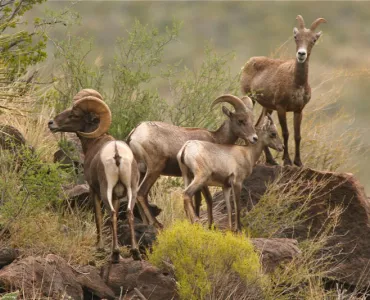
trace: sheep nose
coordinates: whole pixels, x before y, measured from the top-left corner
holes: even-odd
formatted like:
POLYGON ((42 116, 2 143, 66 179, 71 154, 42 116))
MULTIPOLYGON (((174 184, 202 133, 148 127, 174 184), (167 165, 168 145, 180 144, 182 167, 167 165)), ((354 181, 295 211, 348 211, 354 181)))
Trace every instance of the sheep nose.
POLYGON ((48 123, 49 126, 53 124, 53 120, 50 120, 48 123))
POLYGON ((254 142, 257 142, 258 141, 258 137, 256 136, 254 136, 253 139, 254 142))
POLYGON ((305 56, 306 54, 306 52, 304 51, 298 51, 298 55, 301 56, 305 56))

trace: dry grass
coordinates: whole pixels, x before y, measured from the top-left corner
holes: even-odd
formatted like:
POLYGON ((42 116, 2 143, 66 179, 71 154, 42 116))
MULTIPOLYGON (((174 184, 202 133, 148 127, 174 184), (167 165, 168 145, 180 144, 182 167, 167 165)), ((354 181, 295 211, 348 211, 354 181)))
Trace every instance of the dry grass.
POLYGON ((172 224, 177 220, 182 220, 186 218, 184 210, 183 197, 183 183, 181 178, 173 178, 169 177, 161 176, 153 186, 150 192, 150 199, 153 204, 155 204, 162 209, 162 211, 158 218, 161 223, 166 227, 172 224))
POLYGON ((67 260, 70 264, 87 264, 92 261, 95 261, 95 248, 96 236, 95 225, 93 221, 92 213, 84 213, 80 212, 79 215, 65 213, 62 217, 59 213, 45 211, 38 214, 37 219, 33 216, 23 218, 12 224, 9 229, 10 236, 6 243, 13 247, 17 248, 21 250, 22 255, 27 256, 31 255, 34 256, 40 255, 42 256, 51 253, 59 255, 67 260))

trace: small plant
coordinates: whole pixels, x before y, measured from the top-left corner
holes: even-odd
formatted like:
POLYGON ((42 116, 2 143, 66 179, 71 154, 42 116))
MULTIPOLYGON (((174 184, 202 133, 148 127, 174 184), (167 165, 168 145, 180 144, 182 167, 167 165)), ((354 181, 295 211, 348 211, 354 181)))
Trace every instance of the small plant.
POLYGON ((207 230, 198 224, 193 225, 186 221, 180 221, 174 223, 171 227, 160 233, 154 246, 153 251, 149 256, 149 261, 159 267, 165 267, 165 262, 173 264, 178 284, 178 291, 182 299, 225 299, 219 294, 228 295, 224 292, 229 283, 230 284, 228 292, 235 294, 231 298, 236 297, 239 299, 249 299, 244 296, 238 297, 240 291, 238 287, 242 288, 244 292, 248 291, 249 295, 261 295, 261 291, 259 287, 260 281, 260 267, 258 255, 255 252, 253 246, 247 237, 240 235, 235 235, 230 232, 224 233, 217 231, 207 230), (224 278, 229 278, 231 282, 223 282, 224 278))

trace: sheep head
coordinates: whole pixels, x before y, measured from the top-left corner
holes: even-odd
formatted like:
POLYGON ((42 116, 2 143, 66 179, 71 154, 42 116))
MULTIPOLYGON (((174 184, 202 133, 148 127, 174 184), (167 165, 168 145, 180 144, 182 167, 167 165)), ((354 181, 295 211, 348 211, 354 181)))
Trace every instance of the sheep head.
POLYGON ((326 19, 320 18, 316 19, 311 25, 309 29, 305 28, 305 23, 303 18, 300 14, 296 18, 298 22, 298 29, 296 26, 293 30, 294 37, 296 45, 296 58, 298 63, 304 63, 309 56, 314 45, 321 35, 322 31, 316 32, 315 31, 319 24, 326 23, 326 19))
POLYGON ((280 152, 284 150, 284 146, 282 141, 278 133, 276 126, 273 121, 270 114, 267 113, 266 115, 262 115, 259 119, 256 125, 256 130, 258 134, 259 140, 265 143, 267 147, 269 147, 276 150, 280 152))
POLYGON ((224 102, 231 104, 234 108, 236 112, 232 112, 224 106, 222 106, 222 110, 225 115, 229 118, 229 122, 231 131, 235 136, 244 140, 248 143, 256 143, 258 139, 254 126, 253 104, 251 99, 246 96, 241 99, 237 97, 232 95, 227 94, 219 97, 213 102, 211 108, 215 105, 219 103, 224 102))
POLYGON ((49 121, 49 129, 53 132, 77 132, 80 136, 88 138, 95 138, 107 132, 111 123, 111 112, 108 106, 101 100, 101 96, 97 91, 85 89, 79 92, 74 98, 74 103, 72 108, 64 111, 56 116, 53 120, 49 121))

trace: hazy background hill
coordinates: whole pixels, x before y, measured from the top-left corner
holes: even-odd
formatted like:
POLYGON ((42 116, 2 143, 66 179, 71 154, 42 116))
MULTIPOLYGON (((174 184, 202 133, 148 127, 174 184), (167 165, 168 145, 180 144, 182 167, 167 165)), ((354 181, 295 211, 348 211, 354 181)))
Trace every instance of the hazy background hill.
MULTIPOLYGON (((351 127, 360 130, 360 139, 364 144, 361 151, 366 152, 370 147, 369 119, 370 115, 369 87, 370 63, 370 2, 265 2, 167 2, 80 1, 73 7, 82 17, 81 26, 71 27, 73 35, 94 37, 96 43, 90 57, 92 63, 98 63, 107 66, 113 61, 115 40, 126 35, 126 29, 130 29, 136 19, 162 30, 175 19, 183 22, 179 40, 166 49, 163 65, 180 61, 190 68, 196 68, 204 57, 204 47, 207 41, 211 41, 217 52, 224 53, 235 51, 235 59, 229 62, 233 73, 237 74, 244 63, 252 56, 271 56, 294 57, 295 46, 292 36, 293 27, 297 25, 295 18, 297 14, 303 15, 307 28, 316 17, 323 17, 329 22, 319 26, 324 33, 318 44, 314 47, 310 62, 310 81, 314 91, 309 106, 323 99, 329 90, 336 91, 337 101, 328 107, 327 115, 333 114, 343 107, 354 116, 351 127)), ((370 158, 360 153, 352 161, 358 165, 347 172, 355 172, 370 192, 370 158)), ((32 18, 39 15, 46 8, 57 10, 69 5, 67 1, 49 1, 43 5, 35 7, 25 18, 32 18)), ((158 89, 162 97, 166 98, 170 97, 167 81, 156 81, 154 88, 158 89)), ((66 33, 65 29, 58 29, 51 33, 55 38, 63 39, 66 33)), ((53 48, 50 43, 48 64, 53 65, 53 48)), ((337 124, 337 132, 339 136, 344 128, 337 124)), ((109 79, 105 79, 106 86, 110 85, 109 79)))

